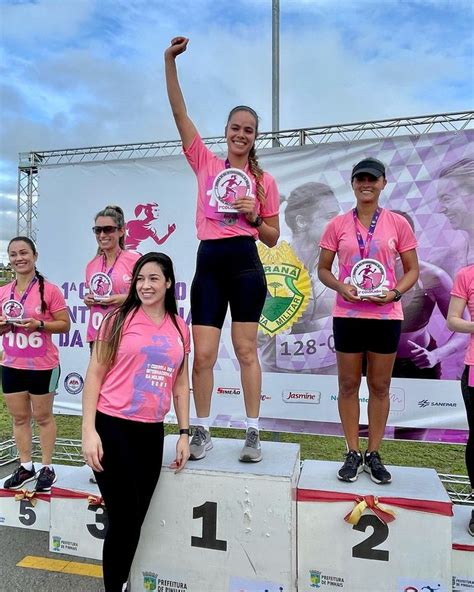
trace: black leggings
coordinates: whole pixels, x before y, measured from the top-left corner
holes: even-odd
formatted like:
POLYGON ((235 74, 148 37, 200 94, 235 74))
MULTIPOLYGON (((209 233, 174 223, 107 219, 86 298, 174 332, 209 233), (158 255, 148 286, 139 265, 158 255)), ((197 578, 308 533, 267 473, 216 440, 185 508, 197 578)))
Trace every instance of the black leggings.
POLYGON ((229 305, 233 322, 251 322, 258 323, 264 306, 267 293, 266 277, 258 253, 254 239, 248 235, 229 238, 201 241, 197 254, 196 269, 191 288, 191 309, 192 321, 194 325, 210 326, 222 329, 229 305))
POLYGON ((109 416, 97 411, 96 416, 96 429, 102 441, 104 454, 102 462, 103 472, 94 472, 100 490, 104 500, 108 516, 108 527, 103 546, 103 568, 105 592, 121 592, 123 584, 127 581, 140 536, 141 528, 160 474, 162 464, 164 432, 163 423, 143 423, 109 416))
POLYGON ((466 365, 461 380, 461 389, 466 409, 469 433, 465 451, 465 458, 466 466, 471 486, 474 490, 474 387, 470 387, 468 384, 468 373, 470 367, 466 365))

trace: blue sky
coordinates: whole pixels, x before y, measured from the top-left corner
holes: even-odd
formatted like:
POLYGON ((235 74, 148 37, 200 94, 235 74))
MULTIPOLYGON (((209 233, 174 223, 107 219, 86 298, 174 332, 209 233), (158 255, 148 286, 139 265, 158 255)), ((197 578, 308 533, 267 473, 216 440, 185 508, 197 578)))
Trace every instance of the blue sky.
MULTIPOLYGON (((41 150, 173 139, 177 136, 166 99, 163 74, 163 51, 173 36, 181 34, 191 38, 187 53, 179 58, 179 69, 188 108, 202 135, 222 135, 227 112, 234 104, 251 104, 261 116, 260 130, 271 128, 271 0, 21 0, 0 0, 0 103, 2 118, 0 133, 0 241, 4 241, 15 234, 17 164, 19 151, 41 150)), ((281 22, 280 61, 281 65, 280 128, 285 129, 473 109, 473 3, 469 0, 280 0, 281 22)), ((4 243, 0 242, 0 261, 5 259, 4 243)))

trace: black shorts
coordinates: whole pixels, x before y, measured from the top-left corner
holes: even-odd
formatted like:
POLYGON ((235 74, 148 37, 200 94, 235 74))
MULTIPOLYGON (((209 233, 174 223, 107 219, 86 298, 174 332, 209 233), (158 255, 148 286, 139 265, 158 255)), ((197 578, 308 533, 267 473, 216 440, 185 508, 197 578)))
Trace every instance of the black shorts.
POLYGON ((39 370, 19 369, 2 366, 2 388, 4 394, 9 394, 23 392, 27 392, 32 395, 42 395, 56 392, 58 386, 60 374, 60 365, 53 369, 45 370, 39 370))
POLYGON ((266 278, 253 237, 242 237, 201 241, 197 255, 196 270, 191 289, 191 308, 192 324, 197 325, 211 326, 222 329, 228 306, 230 305, 232 322, 258 322, 264 305, 267 292, 266 278))
POLYGON ((384 354, 396 353, 401 333, 401 320, 374 319, 358 318, 346 318, 334 317, 333 322, 334 344, 337 352, 346 353, 361 353, 368 352, 384 354))

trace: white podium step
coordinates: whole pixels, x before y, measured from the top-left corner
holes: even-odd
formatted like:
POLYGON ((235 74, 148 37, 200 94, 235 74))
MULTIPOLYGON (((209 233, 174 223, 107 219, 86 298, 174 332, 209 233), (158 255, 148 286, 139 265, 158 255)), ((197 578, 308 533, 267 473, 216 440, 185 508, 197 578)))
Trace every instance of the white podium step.
MULTIPOLYGON (((23 528, 48 532, 49 531, 50 521, 50 493, 38 494, 34 492, 35 481, 28 483, 20 490, 8 490, 3 488, 3 485, 10 475, 0 480, 0 526, 6 526, 23 528)), ((56 472, 60 471, 62 467, 54 466, 56 472)))
POLYGON ((357 482, 349 483, 339 481, 336 476, 340 463, 321 461, 304 461, 298 485, 298 592, 311 592, 316 588, 322 591, 346 590, 352 592, 447 592, 451 590, 451 502, 434 470, 391 466, 392 484, 378 485, 372 482, 367 473, 361 473, 357 482), (385 523, 369 509, 364 510, 357 524, 351 524, 343 519, 352 512, 358 502, 373 504, 374 496, 378 496, 378 513, 381 507, 395 512, 395 520, 385 523))
POLYGON ((454 512, 452 524, 452 592, 474 592, 474 537, 469 534, 467 529, 474 506, 456 505, 456 503, 453 507, 454 512))
POLYGON ((93 471, 87 466, 77 467, 69 467, 63 466, 58 474, 58 480, 52 490, 51 499, 50 551, 54 552, 100 560, 102 556, 102 546, 107 524, 107 515, 104 507, 101 503, 100 493, 98 487, 89 481, 93 471))
POLYGON ((183 472, 178 474, 167 468, 175 456, 176 436, 167 436, 165 440, 164 467, 143 528, 140 542, 132 569, 131 583, 133 590, 173 590, 191 592, 265 592, 294 592, 296 588, 296 486, 299 473, 299 445, 267 442, 262 443, 263 459, 260 463, 239 463, 238 458, 243 442, 231 439, 213 439, 214 447, 203 460, 189 461, 183 472))

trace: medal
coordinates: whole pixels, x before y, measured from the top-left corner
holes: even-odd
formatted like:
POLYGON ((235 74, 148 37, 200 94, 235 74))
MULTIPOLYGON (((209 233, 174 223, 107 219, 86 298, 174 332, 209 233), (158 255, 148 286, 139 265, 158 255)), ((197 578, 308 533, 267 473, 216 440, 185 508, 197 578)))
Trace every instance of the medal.
POLYGON ((250 177, 242 170, 235 168, 227 168, 216 176, 213 183, 212 192, 214 198, 217 204, 217 208, 218 212, 227 213, 239 213, 233 206, 234 201, 238 198, 252 195, 252 183, 250 177))

